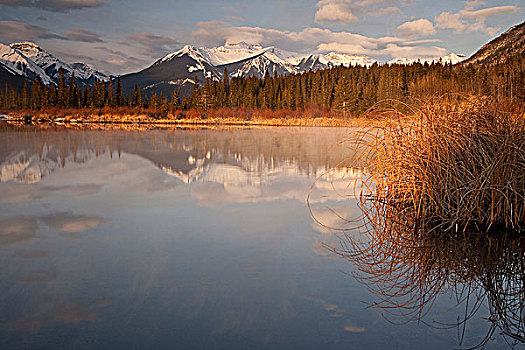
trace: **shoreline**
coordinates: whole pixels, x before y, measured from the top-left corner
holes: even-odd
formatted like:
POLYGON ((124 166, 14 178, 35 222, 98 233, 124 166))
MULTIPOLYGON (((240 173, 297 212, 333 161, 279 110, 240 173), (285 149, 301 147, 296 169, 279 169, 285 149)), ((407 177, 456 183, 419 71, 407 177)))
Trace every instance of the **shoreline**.
POLYGON ((237 127, 351 127, 367 125, 374 123, 373 119, 361 117, 357 118, 329 118, 325 117, 311 118, 252 118, 248 120, 241 118, 191 118, 169 119, 158 119, 146 116, 131 116, 115 117, 113 114, 108 116, 104 115, 100 117, 78 117, 52 118, 39 116, 27 117, 15 117, 3 121, 9 124, 22 124, 68 126, 95 125, 116 126, 128 126, 177 127, 201 127, 214 126, 237 127))

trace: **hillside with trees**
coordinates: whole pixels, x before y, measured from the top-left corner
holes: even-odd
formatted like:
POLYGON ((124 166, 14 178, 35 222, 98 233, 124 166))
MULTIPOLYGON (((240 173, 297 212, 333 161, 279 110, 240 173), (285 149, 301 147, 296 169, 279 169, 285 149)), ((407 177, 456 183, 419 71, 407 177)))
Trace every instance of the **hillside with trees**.
POLYGON ((119 78, 104 83, 96 79, 92 88, 88 85, 82 87, 77 84, 74 75, 67 84, 62 72, 57 87, 53 84, 46 86, 38 78, 30 84, 26 84, 20 92, 6 83, 0 91, 0 109, 4 111, 25 110, 42 111, 50 108, 85 109, 95 114, 103 108, 126 107, 130 113, 143 113, 147 110, 161 117, 196 109, 202 114, 210 110, 227 108, 234 109, 273 111, 285 110, 298 111, 313 109, 325 115, 343 115, 349 117, 360 115, 379 101, 389 99, 409 102, 414 99, 424 99, 448 93, 470 94, 495 98, 509 98, 525 102, 525 58, 523 54, 509 59, 506 63, 487 66, 473 64, 445 65, 440 64, 386 65, 375 64, 369 67, 339 67, 294 75, 272 77, 268 75, 261 79, 255 77, 226 79, 222 81, 210 80, 200 82, 195 78, 193 90, 189 96, 181 97, 175 90, 171 96, 153 94, 150 98, 144 96, 141 89, 137 87, 125 97, 119 78))

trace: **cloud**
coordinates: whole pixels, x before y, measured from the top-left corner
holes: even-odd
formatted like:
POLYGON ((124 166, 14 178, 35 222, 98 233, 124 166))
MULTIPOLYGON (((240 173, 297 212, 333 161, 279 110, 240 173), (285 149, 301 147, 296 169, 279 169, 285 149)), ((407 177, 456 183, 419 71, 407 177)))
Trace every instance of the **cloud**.
POLYGON ((36 18, 36 19, 40 21, 45 21, 49 20, 45 17, 41 15, 36 18))
POLYGON ((402 12, 401 11, 398 7, 394 6, 390 6, 388 7, 380 8, 368 13, 368 15, 376 17, 377 16, 383 16, 389 14, 397 13, 399 14, 402 12))
POLYGON ((38 227, 36 219, 32 217, 22 216, 16 216, 12 217, 0 219, 0 246, 14 243, 30 239, 36 236, 36 232, 38 227))
POLYGON ((460 14, 453 14, 449 12, 443 12, 435 18, 436 27, 442 29, 453 29, 456 33, 460 33, 465 31, 469 27, 467 23, 462 20, 460 14))
POLYGON ((496 35, 500 28, 496 27, 488 27, 485 22, 488 17, 509 14, 517 12, 520 8, 511 5, 507 6, 499 6, 486 8, 475 10, 476 6, 485 5, 484 1, 475 0, 473 1, 465 1, 465 7, 456 13, 444 12, 435 17, 436 27, 440 29, 451 29, 458 33, 471 32, 478 31, 485 32, 492 36, 496 35))
POLYGON ((69 40, 83 42, 92 43, 99 42, 103 42, 103 41, 98 33, 93 32, 86 29, 76 28, 72 27, 63 35, 69 40))
POLYGON ((354 22, 358 21, 358 17, 354 14, 351 6, 351 2, 346 1, 328 0, 323 0, 317 3, 318 9, 315 15, 315 22, 319 23, 328 21, 345 23, 354 22))
POLYGON ((151 32, 138 32, 136 33, 127 35, 126 39, 143 47, 146 48, 149 54, 161 55, 173 50, 175 46, 180 44, 180 42, 173 38, 159 35, 152 34, 151 32))
POLYGON ((46 216, 42 218, 45 223, 55 229, 64 232, 71 232, 76 233, 85 231, 92 228, 97 228, 101 224, 106 222, 109 220, 102 218, 93 216, 93 217, 82 215, 77 215, 69 213, 58 213, 46 216))
POLYGON ((34 8, 52 12, 68 13, 72 10, 78 10, 91 8, 95 8, 108 5, 107 2, 98 0, 0 0, 0 5, 8 6, 13 7, 21 7, 34 8))
POLYGON ((485 5, 486 3, 485 1, 479 0, 475 0, 471 1, 464 1, 465 6, 464 9, 467 10, 472 10, 477 7, 480 6, 485 5))
POLYGON ((318 9, 314 17, 316 23, 335 22, 345 24, 358 21, 358 14, 369 14, 373 16, 380 16, 392 13, 400 13, 400 9, 396 6, 380 7, 376 5, 383 5, 389 3, 396 3, 399 1, 393 0, 363 0, 359 1, 347 0, 322 0, 317 3, 318 9))
POLYGON ((194 39, 208 45, 218 45, 226 41, 233 42, 244 41, 254 44, 260 44, 264 46, 275 46, 291 52, 315 51, 320 52, 337 51, 343 53, 376 56, 387 56, 396 57, 400 52, 403 57, 408 53, 420 56, 426 55, 434 57, 449 53, 446 49, 435 46, 426 46, 427 42, 416 42, 400 37, 385 37, 373 38, 362 35, 344 31, 338 32, 320 28, 306 28, 298 32, 263 28, 259 27, 233 26, 222 21, 198 22, 198 29, 191 33, 194 39))
POLYGON ((396 34, 402 37, 418 37, 431 35, 436 33, 433 23, 426 19, 419 19, 414 21, 406 22, 397 27, 396 34))
POLYGON ((28 185, 13 183, 9 183, 2 186, 2 196, 0 196, 0 203, 21 203, 28 202, 36 200, 43 198, 53 192, 54 189, 50 187, 45 187, 33 185, 28 185))
POLYGON ((8 42, 12 41, 25 40, 32 41, 40 39, 59 39, 63 40, 67 38, 57 34, 53 33, 42 27, 25 23, 14 21, 0 21, 0 39, 8 42))

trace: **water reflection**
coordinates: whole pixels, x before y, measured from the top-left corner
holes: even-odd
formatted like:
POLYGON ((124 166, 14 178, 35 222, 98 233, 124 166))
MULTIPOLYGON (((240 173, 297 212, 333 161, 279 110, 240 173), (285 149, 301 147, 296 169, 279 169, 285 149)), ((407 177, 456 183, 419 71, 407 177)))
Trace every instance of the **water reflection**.
POLYGON ((333 229, 347 224, 343 219, 359 213, 358 203, 351 196, 353 181, 362 175, 359 165, 349 158, 338 171, 329 171, 352 153, 336 146, 348 130, 304 128, 212 130, 151 130, 147 131, 43 130, 28 129, 3 130, 0 134, 0 337, 5 348, 131 348, 251 349, 390 348, 424 347, 428 349, 452 348, 456 343, 449 333, 416 326, 395 326, 381 318, 379 310, 367 309, 362 302, 373 302, 366 288, 341 274, 350 267, 327 250, 326 245, 337 246, 344 235, 333 229), (311 209, 325 226, 311 220, 305 201, 314 182, 310 199, 311 209), (333 217, 335 206, 340 216, 333 217))
MULTIPOLYGON (((34 191, 27 191, 25 187, 16 186, 15 183, 37 184, 60 168, 64 168, 68 164, 85 164, 99 157, 120 157, 124 153, 138 156, 153 163, 165 174, 176 179, 179 184, 198 184, 192 188, 192 196, 198 199, 200 204, 210 206, 232 202, 253 202, 292 198, 303 201, 305 197, 305 180, 324 173, 347 156, 342 148, 334 148, 335 141, 343 135, 340 129, 326 130, 320 133, 315 129, 297 129, 291 130, 234 130, 218 133, 211 130, 179 130, 169 133, 157 131, 130 133, 120 131, 104 132, 44 132, 29 135, 23 132, 6 133, 2 135, 3 147, 0 157, 0 182, 12 182, 1 201, 11 203, 20 202, 44 197, 53 191, 67 190, 78 196, 90 195, 101 191, 103 185, 99 183, 89 183, 51 187, 37 186, 34 191)), ((327 190, 317 198, 322 201, 334 187, 346 187, 346 179, 355 175, 352 169, 343 168, 339 172, 330 174, 330 178, 323 177, 315 186, 327 190)), ((149 178, 135 185, 134 190, 143 193, 161 191, 172 185, 169 180, 153 181, 149 178)))
MULTIPOLYGON (((512 348, 525 345, 525 237, 517 233, 502 231, 481 232, 475 231, 446 231, 430 223, 414 220, 412 212, 400 209, 363 191, 360 204, 364 226, 344 236, 342 247, 332 246, 333 251, 359 268, 353 275, 369 288, 377 297, 374 306, 395 317, 390 319, 394 322, 418 321, 439 329, 457 328, 459 346, 467 348, 480 348, 502 346, 497 339, 501 335, 505 343, 512 348), (454 317, 432 313, 434 307, 445 294, 453 297, 454 317), (475 334, 469 324, 480 318, 489 321, 484 333, 475 334)), ((356 216, 343 213, 345 218, 351 218, 356 216)), ((345 221, 354 225, 355 221, 345 221)))
MULTIPOLYGON (((342 346, 353 336, 360 337, 353 342, 368 343, 372 337, 369 317, 359 317, 360 304, 349 303, 331 288, 340 291, 345 283, 320 242, 330 236, 311 224, 304 202, 314 179, 347 157, 345 150, 333 147, 346 134, 344 129, 289 128, 257 130, 180 130, 122 131, 36 130, 28 128, 2 131, 0 139, 0 263, 0 335, 5 347, 91 348, 96 347, 215 348, 319 348, 328 342, 342 346)), ((318 194, 314 200, 319 206, 342 200, 332 192, 334 188, 344 188, 353 171, 345 169, 317 182, 318 194)))

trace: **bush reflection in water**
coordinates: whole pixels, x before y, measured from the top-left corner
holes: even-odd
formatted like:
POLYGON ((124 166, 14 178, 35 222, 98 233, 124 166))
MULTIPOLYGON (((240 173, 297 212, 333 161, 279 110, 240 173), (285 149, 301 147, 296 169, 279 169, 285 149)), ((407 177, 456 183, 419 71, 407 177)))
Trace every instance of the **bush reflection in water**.
POLYGON ((460 347, 484 348, 498 332, 510 346, 525 343, 525 239, 523 235, 525 159, 525 120, 523 110, 496 106, 488 102, 457 100, 450 98, 416 108, 406 106, 383 109, 380 114, 388 114, 391 120, 363 133, 353 144, 358 148, 367 147, 367 168, 357 194, 362 217, 345 222, 344 237, 339 248, 327 248, 356 265, 358 271, 354 275, 374 292, 378 299, 374 305, 405 320, 415 320, 440 328, 457 327, 460 347), (462 311, 456 322, 428 321, 430 311, 438 296, 453 292, 462 311), (473 344, 467 344, 468 321, 487 307, 489 325, 487 335, 473 344), (402 117, 392 120, 392 112, 399 117, 403 108, 419 118, 404 121, 402 117))

